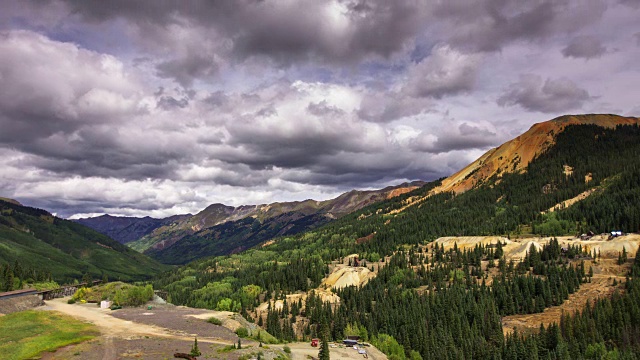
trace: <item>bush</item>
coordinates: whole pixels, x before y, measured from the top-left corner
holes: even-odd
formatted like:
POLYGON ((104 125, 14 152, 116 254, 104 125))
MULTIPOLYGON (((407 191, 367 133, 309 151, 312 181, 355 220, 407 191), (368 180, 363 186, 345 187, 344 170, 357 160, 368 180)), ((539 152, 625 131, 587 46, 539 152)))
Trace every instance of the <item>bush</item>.
POLYGON ((278 340, 273 336, 266 331, 264 330, 259 330, 256 335, 254 333, 253 339, 262 343, 271 344, 277 344, 278 340))
POLYGON ((69 304, 75 304, 76 302, 77 301, 73 299, 73 298, 70 299, 66 302, 69 304))
POLYGON ((406 359, 404 349, 401 345, 399 345, 396 339, 389 335, 381 333, 377 337, 373 337, 371 340, 372 344, 385 354, 387 355, 389 359, 399 359, 403 360, 406 359))
POLYGON ((244 338, 248 337, 249 335, 249 331, 245 328, 243 327, 239 327, 235 332, 239 337, 244 338))
POLYGON ((283 350, 285 353, 290 354, 291 354, 291 350, 290 347, 289 347, 286 345, 284 345, 283 350))
POLYGON ((121 288, 116 290, 113 298, 113 302, 118 305, 123 306, 137 306, 142 305, 148 301, 152 300, 153 296, 153 289, 151 285, 144 286, 146 287, 138 286, 130 286, 128 287, 124 286, 121 288))
POLYGON ((209 323, 220 326, 222 325, 222 321, 219 319, 215 317, 211 317, 206 321, 209 323))
POLYGON ((85 300, 90 295, 92 291, 90 288, 82 287, 76 291, 72 297, 72 300, 78 301, 85 300))

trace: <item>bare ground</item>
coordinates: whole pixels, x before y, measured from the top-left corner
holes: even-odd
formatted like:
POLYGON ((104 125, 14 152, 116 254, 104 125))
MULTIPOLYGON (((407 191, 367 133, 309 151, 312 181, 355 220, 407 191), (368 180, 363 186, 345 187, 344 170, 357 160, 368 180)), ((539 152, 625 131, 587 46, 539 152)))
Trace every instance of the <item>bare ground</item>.
MULTIPOLYGON (((45 353, 41 359, 50 360, 76 359, 89 360, 118 359, 137 359, 148 360, 173 359, 173 354, 177 352, 188 353, 193 345, 193 340, 180 340, 176 339, 151 337, 147 338, 124 339, 116 337, 103 337, 87 342, 59 349, 53 353, 45 353)), ((202 354, 200 359, 237 359, 241 356, 257 350, 254 348, 249 348, 227 352, 222 350, 224 346, 216 344, 204 343, 199 340, 199 348, 202 354)), ((271 356, 264 356, 272 360, 276 356, 274 351, 271 356)), ((268 350, 264 350, 265 355, 269 354, 268 350)))
MULTIPOLYGON (((105 360, 120 359, 131 357, 142 359, 154 359, 171 358, 174 352, 189 352, 196 336, 201 348, 211 349, 211 356, 215 356, 220 348, 237 342, 237 336, 228 330, 201 320, 190 317, 191 314, 206 311, 178 307, 174 309, 156 308, 154 313, 143 308, 135 308, 112 311, 108 309, 101 309, 94 304, 67 304, 68 298, 49 300, 42 309, 57 311, 67 314, 79 319, 95 324, 101 332, 101 336, 95 340, 85 343, 67 347, 45 356, 49 359, 64 359, 71 358, 78 359, 78 354, 82 354, 82 359, 101 359, 105 360)), ((225 355, 221 358, 233 358, 225 355)))
POLYGON ((229 344, 237 342, 238 336, 227 328, 211 324, 205 320, 213 316, 215 312, 199 309, 166 305, 164 306, 154 306, 152 310, 148 310, 145 308, 129 308, 113 311, 111 316, 138 324, 144 324, 169 329, 171 333, 194 337, 212 339, 220 341, 229 344), (197 316, 201 318, 193 317, 197 316))
MULTIPOLYGON (((101 332, 101 336, 91 341, 66 347, 51 353, 44 354, 42 358, 52 360, 69 359, 105 360, 134 358, 138 359, 172 359, 175 352, 189 352, 196 335, 203 359, 237 359, 241 356, 261 353, 264 360, 274 359, 278 354, 282 354, 283 345, 274 345, 259 347, 255 341, 242 339, 243 348, 239 350, 223 350, 226 346, 237 343, 238 337, 228 329, 208 323, 204 320, 210 315, 220 317, 219 312, 167 305, 163 306, 154 306, 152 310, 148 310, 144 307, 123 309, 114 311, 99 308, 94 304, 67 304, 68 298, 49 300, 42 309, 58 311, 95 324, 101 332)), ((292 359, 306 359, 310 356, 317 357, 318 350, 306 342, 289 344, 292 359)), ((365 357, 352 348, 340 347, 330 348, 331 359, 361 359, 365 357)), ((369 358, 375 360, 386 359, 385 355, 372 346, 365 348, 369 358)))

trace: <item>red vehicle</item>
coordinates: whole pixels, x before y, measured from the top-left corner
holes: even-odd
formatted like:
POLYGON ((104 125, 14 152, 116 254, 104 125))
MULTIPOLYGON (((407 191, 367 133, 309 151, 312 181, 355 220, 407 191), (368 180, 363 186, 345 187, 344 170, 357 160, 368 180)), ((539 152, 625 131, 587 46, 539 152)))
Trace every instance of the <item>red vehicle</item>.
POLYGON ((317 347, 319 342, 319 339, 315 338, 311 340, 311 346, 313 347, 317 347))

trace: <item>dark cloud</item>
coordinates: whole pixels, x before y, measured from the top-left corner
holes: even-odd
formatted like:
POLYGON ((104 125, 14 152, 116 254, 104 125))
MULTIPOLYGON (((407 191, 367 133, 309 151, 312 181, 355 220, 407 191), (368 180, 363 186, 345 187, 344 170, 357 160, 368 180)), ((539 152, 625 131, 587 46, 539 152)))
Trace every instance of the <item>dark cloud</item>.
POLYGON ((0 32, 0 76, 3 83, 0 92, 0 141, 19 147, 24 143, 49 137, 57 133, 70 134, 91 122, 117 123, 125 117, 144 113, 144 109, 137 107, 136 99, 137 85, 127 79, 122 70, 122 64, 115 58, 80 49, 75 45, 53 41, 41 35, 25 31, 0 32))
POLYGON ((342 116, 346 113, 344 111, 334 106, 329 105, 324 99, 323 101, 316 103, 310 103, 307 107, 307 111, 311 114, 319 117, 330 116, 342 116))
POLYGON ((603 46, 600 40, 592 36, 579 36, 572 39, 570 43, 562 50, 563 55, 566 57, 583 58, 588 59, 602 56, 607 50, 605 46, 603 46))
POLYGON ((165 110, 169 110, 177 108, 184 108, 188 106, 189 102, 188 98, 184 97, 179 100, 171 96, 161 96, 157 104, 157 106, 165 110))
POLYGON ((409 79, 406 89, 407 92, 413 96, 422 97, 432 97, 438 99, 444 96, 456 94, 469 91, 474 87, 480 59, 478 55, 461 53, 453 49, 446 45, 441 45, 434 48, 430 56, 412 68, 408 73, 409 79))
POLYGON ((415 151, 426 152, 435 154, 446 153, 454 151, 474 149, 484 149, 492 146, 496 146, 499 140, 496 133, 482 126, 464 122, 457 126, 451 124, 448 126, 443 126, 443 130, 441 134, 435 135, 431 133, 422 133, 412 141, 411 146, 415 151))
POLYGON ((619 3, 629 6, 635 9, 639 9, 640 7, 640 0, 619 0, 619 3))
POLYGON ((318 184, 328 186, 338 186, 349 190, 355 188, 363 188, 362 184, 379 184, 394 178, 413 179, 425 178, 425 173, 432 170, 427 170, 423 167, 418 168, 412 167, 413 160, 410 154, 390 151, 386 153, 366 154, 343 153, 335 157, 322 157, 314 164, 304 171, 296 171, 285 174, 283 178, 288 181, 306 184, 318 184))
POLYGON ((442 31, 450 34, 450 41, 455 44, 476 51, 497 51, 509 43, 516 41, 538 41, 563 32, 568 33, 574 32, 589 25, 600 19, 607 7, 605 1, 589 1, 579 2, 549 0, 545 1, 491 0, 475 1, 471 4, 464 0, 454 0, 439 3, 434 10, 435 16, 446 24, 442 31))
POLYGON ((158 75, 163 78, 173 78, 181 85, 185 87, 190 87, 195 79, 199 79, 204 80, 212 78, 218 72, 218 66, 216 62, 211 56, 196 54, 188 54, 186 56, 165 61, 157 65, 158 75))
POLYGON ((571 80, 564 78, 543 80, 540 76, 534 75, 522 75, 517 83, 512 83, 498 100, 499 106, 508 106, 519 105, 527 110, 548 113, 555 113, 578 109, 592 97, 589 94, 586 90, 582 89, 571 80))
MULTIPOLYGON (((72 13, 81 15, 88 21, 103 22, 121 17, 133 20, 143 33, 156 37, 159 30, 168 30, 173 25, 197 25, 212 34, 232 40, 233 54, 242 58, 263 55, 288 64, 292 59, 315 57, 329 61, 350 62, 372 55, 387 57, 400 50, 407 41, 422 27, 426 8, 418 2, 406 0, 390 2, 376 1, 354 1, 322 2, 310 0, 290 2, 250 1, 194 1, 186 5, 180 1, 147 2, 134 4, 127 1, 119 1, 106 4, 69 0, 68 4, 72 13)), ((191 64, 192 71, 197 71, 206 61, 191 64)), ((179 65, 171 62, 171 70, 177 70, 179 65)))
POLYGON ((428 98, 418 98, 401 93, 380 91, 366 94, 362 100, 357 112, 358 117, 366 121, 376 123, 387 123, 402 118, 418 115, 430 111, 433 105, 433 101, 428 98))

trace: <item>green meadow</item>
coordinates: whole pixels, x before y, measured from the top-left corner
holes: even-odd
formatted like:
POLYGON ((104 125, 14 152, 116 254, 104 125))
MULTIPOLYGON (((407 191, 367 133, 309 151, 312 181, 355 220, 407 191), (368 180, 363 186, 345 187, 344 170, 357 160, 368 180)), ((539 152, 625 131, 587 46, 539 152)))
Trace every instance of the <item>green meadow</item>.
POLYGON ((0 317, 0 353, 3 359, 12 360, 40 358, 39 354, 48 351, 53 351, 64 346, 92 339, 99 334, 94 325, 76 320, 68 316, 52 311, 35 311, 31 310, 15 313, 0 317))

